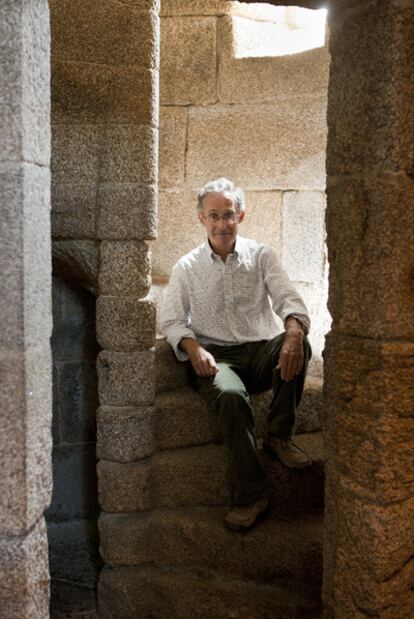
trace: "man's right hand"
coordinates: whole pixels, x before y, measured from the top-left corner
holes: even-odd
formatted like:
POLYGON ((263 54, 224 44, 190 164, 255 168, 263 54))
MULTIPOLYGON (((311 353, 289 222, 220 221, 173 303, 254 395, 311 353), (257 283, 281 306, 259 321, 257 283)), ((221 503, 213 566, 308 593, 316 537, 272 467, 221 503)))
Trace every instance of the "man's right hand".
POLYGON ((213 355, 203 348, 196 340, 189 338, 185 338, 180 341, 179 347, 188 354, 192 366, 196 374, 201 377, 210 377, 215 375, 219 371, 214 358, 213 355))

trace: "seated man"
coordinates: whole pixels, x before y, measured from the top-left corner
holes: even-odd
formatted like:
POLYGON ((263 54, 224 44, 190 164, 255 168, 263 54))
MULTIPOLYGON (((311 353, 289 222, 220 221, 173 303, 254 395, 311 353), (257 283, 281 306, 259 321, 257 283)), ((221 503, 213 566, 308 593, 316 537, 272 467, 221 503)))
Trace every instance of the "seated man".
POLYGON ((310 323, 304 303, 290 282, 274 250, 261 243, 238 236, 238 227, 245 217, 244 192, 224 177, 208 183, 198 194, 198 217, 208 233, 204 243, 180 259, 173 269, 161 315, 161 327, 179 360, 190 360, 194 375, 194 386, 210 404, 217 415, 219 425, 230 454, 230 480, 232 508, 225 517, 225 526, 235 530, 249 529, 267 506, 264 472, 254 441, 254 422, 249 394, 274 388, 269 414, 268 437, 264 446, 289 467, 304 467, 310 463, 306 455, 292 441, 296 408, 300 401, 308 362, 311 352, 306 337, 310 323), (285 333, 279 334, 272 309, 284 321, 285 333))

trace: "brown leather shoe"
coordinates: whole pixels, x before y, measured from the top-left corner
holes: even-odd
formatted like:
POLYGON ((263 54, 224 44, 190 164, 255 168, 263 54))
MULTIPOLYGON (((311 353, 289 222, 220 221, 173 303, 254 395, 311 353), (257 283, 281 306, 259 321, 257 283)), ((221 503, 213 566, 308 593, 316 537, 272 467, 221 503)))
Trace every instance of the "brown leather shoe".
POLYGON ((255 523, 259 515, 266 511, 268 504, 267 497, 245 507, 236 507, 230 510, 226 515, 224 520, 226 528, 236 531, 245 531, 251 528, 255 523))
POLYGON ((270 435, 265 444, 265 448, 279 459, 285 465, 290 468, 303 468, 312 464, 306 453, 293 442, 292 439, 284 440, 278 438, 270 435))

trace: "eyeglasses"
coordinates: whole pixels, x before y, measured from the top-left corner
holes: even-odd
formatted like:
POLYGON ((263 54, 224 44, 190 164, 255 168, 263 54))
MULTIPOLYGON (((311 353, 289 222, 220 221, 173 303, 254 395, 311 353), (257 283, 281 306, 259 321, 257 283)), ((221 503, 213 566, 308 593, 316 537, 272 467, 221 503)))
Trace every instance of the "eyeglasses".
POLYGON ((208 219, 210 223, 217 223, 222 219, 224 222, 229 223, 235 223, 238 219, 239 216, 237 212, 232 211, 228 211, 223 214, 224 215, 218 215, 220 214, 214 212, 210 212, 207 216, 203 215, 203 219, 208 219))

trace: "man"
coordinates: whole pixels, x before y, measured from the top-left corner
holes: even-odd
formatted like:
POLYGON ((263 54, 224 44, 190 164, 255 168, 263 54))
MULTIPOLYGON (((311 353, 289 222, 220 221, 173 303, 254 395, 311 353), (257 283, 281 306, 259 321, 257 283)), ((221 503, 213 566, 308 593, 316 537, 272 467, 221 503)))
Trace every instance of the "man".
POLYGON ((301 397, 307 366, 311 353, 306 337, 310 323, 304 303, 290 282, 273 249, 238 235, 238 228, 245 216, 244 193, 226 178, 219 178, 206 184, 198 194, 198 219, 206 229, 207 238, 204 243, 180 259, 173 269, 161 315, 161 326, 179 360, 190 360, 194 375, 194 386, 211 405, 217 415, 219 425, 230 454, 230 481, 232 508, 225 517, 225 526, 235 530, 245 530, 253 526, 257 518, 267 507, 263 466, 258 456, 253 435, 254 423, 249 393, 273 389, 274 394, 269 413, 269 432, 265 447, 288 467, 302 467, 310 464, 306 455, 291 440, 295 422, 295 412, 301 397), (285 333, 279 334, 272 309, 284 321, 285 333))

